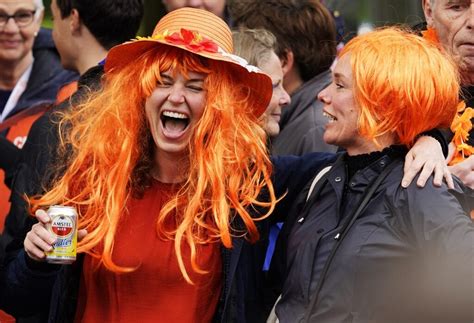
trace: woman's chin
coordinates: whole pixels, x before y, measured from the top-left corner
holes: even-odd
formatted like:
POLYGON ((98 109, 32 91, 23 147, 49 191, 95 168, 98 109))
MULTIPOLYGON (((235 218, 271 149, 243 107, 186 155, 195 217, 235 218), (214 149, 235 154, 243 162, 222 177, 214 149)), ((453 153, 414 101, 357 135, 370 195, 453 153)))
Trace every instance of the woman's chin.
POLYGON ((337 146, 338 145, 338 141, 333 137, 329 134, 324 133, 323 138, 323 140, 326 144, 333 145, 337 146))
POLYGON ((280 134, 280 129, 278 124, 267 124, 264 128, 265 131, 268 137, 272 138, 278 136, 279 132, 280 134))

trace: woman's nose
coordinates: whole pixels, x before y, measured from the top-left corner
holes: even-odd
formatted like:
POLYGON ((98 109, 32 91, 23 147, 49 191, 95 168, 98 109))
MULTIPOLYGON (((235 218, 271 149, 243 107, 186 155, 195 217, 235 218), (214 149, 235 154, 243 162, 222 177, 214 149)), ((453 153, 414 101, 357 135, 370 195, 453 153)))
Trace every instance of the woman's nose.
POLYGON ((279 102, 280 106, 288 105, 291 101, 291 98, 288 93, 284 90, 283 89, 279 102))
POLYGON ((320 101, 326 104, 329 104, 330 102, 330 97, 327 92, 327 88, 324 89, 318 93, 317 98, 320 101))
POLYGON ((184 103, 185 100, 184 95, 183 89, 181 87, 174 85, 175 86, 171 87, 169 96, 168 97, 168 101, 175 104, 179 104, 184 103))
POLYGON ((7 20, 1 29, 2 32, 8 32, 12 33, 13 32, 15 33, 19 31, 19 28, 17 24, 13 18, 11 18, 7 20))

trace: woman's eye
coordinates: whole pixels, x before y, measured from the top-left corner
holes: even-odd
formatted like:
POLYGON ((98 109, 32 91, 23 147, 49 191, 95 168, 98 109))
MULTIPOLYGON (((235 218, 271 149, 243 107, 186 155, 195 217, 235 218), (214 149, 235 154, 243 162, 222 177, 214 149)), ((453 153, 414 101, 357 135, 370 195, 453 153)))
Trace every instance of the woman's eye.
POLYGON ((204 89, 200 86, 198 86, 188 85, 187 88, 193 91, 198 92, 202 91, 204 89))
POLYGON ((168 87, 172 85, 172 83, 168 82, 159 82, 157 86, 160 87, 168 87))
POLYGON ((340 83, 335 83, 337 89, 341 89, 344 88, 343 85, 339 84, 340 83))

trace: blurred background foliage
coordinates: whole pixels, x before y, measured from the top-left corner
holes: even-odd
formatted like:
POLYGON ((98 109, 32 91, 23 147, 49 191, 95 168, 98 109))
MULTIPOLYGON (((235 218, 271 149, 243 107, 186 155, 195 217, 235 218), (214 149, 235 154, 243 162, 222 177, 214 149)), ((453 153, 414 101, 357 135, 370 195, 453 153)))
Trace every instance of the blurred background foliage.
POLYGON ((338 11, 344 20, 346 28, 346 33, 355 33, 361 25, 382 26, 389 24, 403 24, 414 25, 424 21, 423 11, 421 5, 421 0, 325 0, 324 2, 330 9, 338 11))
MULTIPOLYGON (((343 17, 346 28, 346 34, 355 33, 360 26, 380 26, 397 23, 404 23, 412 25, 423 21, 423 13, 421 7, 421 0, 324 0, 325 4, 332 10, 336 11, 343 17)), ((145 16, 138 35, 150 35, 156 23, 164 14, 165 10, 160 0, 145 0, 145 16)), ((44 26, 51 28, 50 9, 49 10, 50 0, 43 0, 46 8, 44 26)))

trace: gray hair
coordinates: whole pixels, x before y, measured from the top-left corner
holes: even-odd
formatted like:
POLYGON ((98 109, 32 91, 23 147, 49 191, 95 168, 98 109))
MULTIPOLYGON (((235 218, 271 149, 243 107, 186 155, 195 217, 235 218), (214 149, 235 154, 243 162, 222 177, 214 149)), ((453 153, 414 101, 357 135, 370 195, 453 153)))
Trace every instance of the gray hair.
POLYGON ((39 18, 43 12, 44 11, 44 7, 43 0, 33 0, 35 7, 36 13, 35 11, 34 19, 36 20, 40 19, 39 18))
POLYGON ((264 29, 251 29, 241 28, 232 32, 234 48, 234 54, 240 56, 248 61, 252 65, 259 67, 267 61, 275 50, 276 42, 276 38, 271 32, 264 29))
POLYGON ((44 7, 43 0, 36 0, 32 1, 34 2, 36 9, 42 9, 40 10, 44 9, 44 7))

